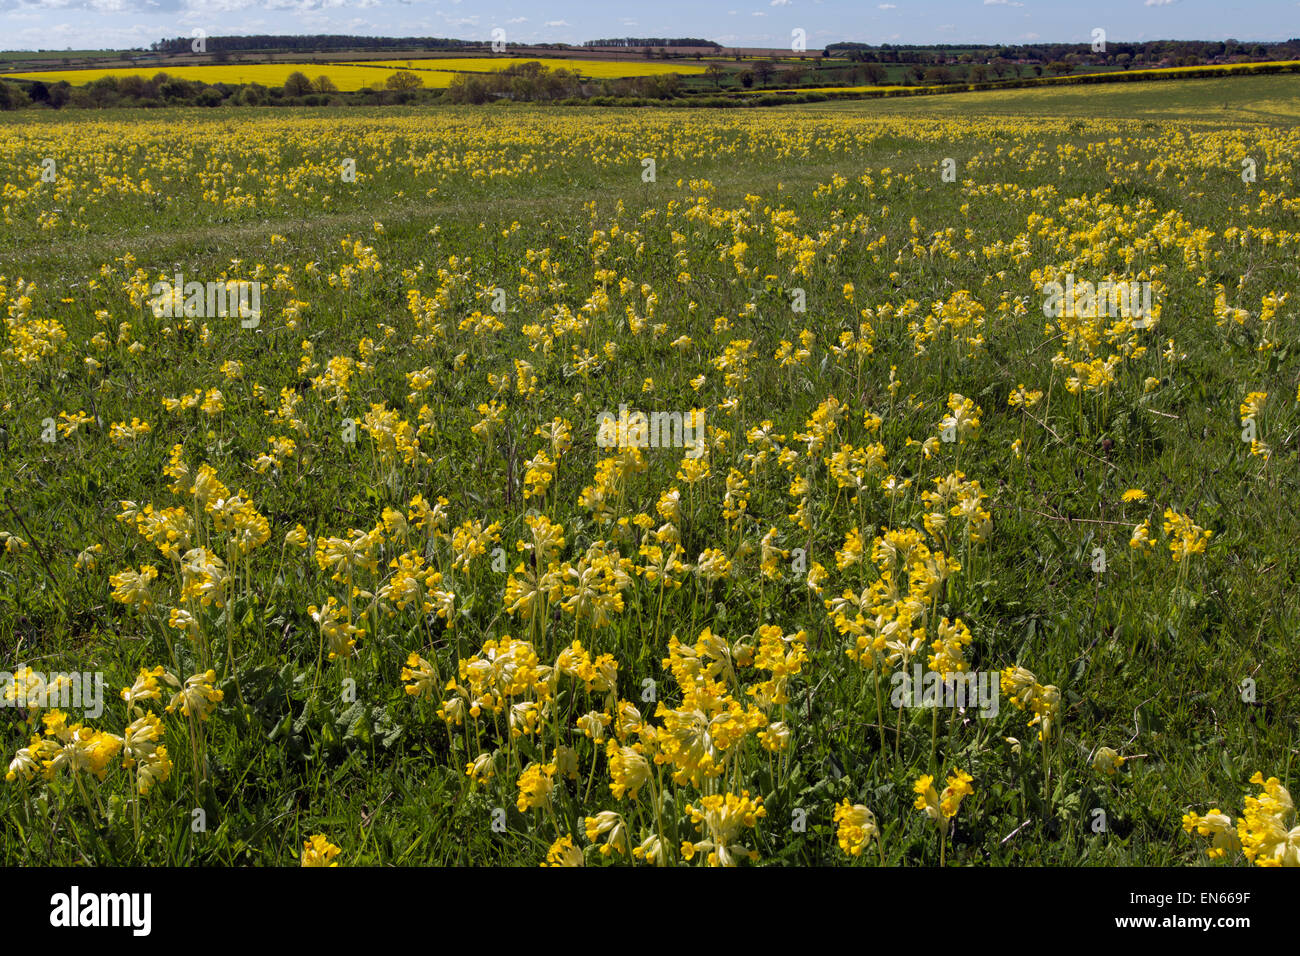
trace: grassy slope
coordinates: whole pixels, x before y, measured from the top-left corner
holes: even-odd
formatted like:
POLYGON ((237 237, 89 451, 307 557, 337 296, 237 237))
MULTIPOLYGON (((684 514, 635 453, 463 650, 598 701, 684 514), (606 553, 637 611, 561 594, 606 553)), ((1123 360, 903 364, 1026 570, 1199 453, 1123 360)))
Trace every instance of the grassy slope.
MULTIPOLYGON (((1043 433, 1027 468, 1004 452, 1022 426, 1005 408, 1006 391, 1020 381, 1046 389, 1051 351, 1032 312, 1023 332, 1001 331, 972 363, 939 358, 917 365, 904 335, 882 335, 862 401, 880 408, 884 370, 897 363, 910 391, 934 409, 951 390, 974 396, 987 413, 979 455, 961 466, 997 495, 995 548, 963 597, 984 668, 1021 661, 1067 690, 1070 746, 1109 745, 1152 753, 1115 785, 1099 783, 1076 765, 1059 781, 1057 819, 1022 831, 1007 847, 998 842, 1029 816, 1004 752, 964 736, 957 762, 986 763, 971 824, 953 858, 1007 863, 1184 862, 1195 858, 1177 823, 1187 806, 1238 805, 1240 786, 1254 768, 1285 777, 1295 749, 1295 464, 1293 427, 1267 479, 1241 454, 1233 420, 1237 400, 1263 380, 1284 408, 1294 395, 1295 356, 1258 368, 1240 341, 1228 351, 1206 329, 1205 291, 1179 287, 1161 328, 1188 351, 1187 368, 1153 414, 1139 403, 1056 439, 1043 433), (1204 582, 1175 625, 1166 619, 1169 561, 1128 566, 1127 531, 1064 519, 1120 521, 1117 494, 1129 486, 1145 487, 1157 502, 1176 500, 1217 531, 1204 582), (1104 588, 1085 569, 1098 526, 1118 568, 1104 588), (1246 673, 1261 681, 1260 707, 1241 705, 1232 689, 1246 673), (1084 811, 1107 807, 1113 837, 1091 838, 1084 811)), ((234 214, 226 224, 210 224, 211 213, 173 202, 145 217, 125 209, 97 221, 85 237, 16 232, 0 249, 0 274, 36 277, 54 293, 72 295, 100 263, 129 251, 153 269, 180 263, 196 275, 222 268, 233 255, 259 262, 321 260, 334 269, 339 238, 348 232, 376 245, 389 274, 356 297, 314 289, 311 333, 320 359, 352 349, 378 318, 396 324, 402 313, 400 269, 453 253, 517 261, 525 245, 546 245, 579 262, 590 226, 579 204, 594 199, 605 218, 620 199, 634 211, 678 197, 677 176, 713 178, 719 206, 735 207, 747 192, 785 200, 812 223, 824 221, 838 201, 811 197, 815 184, 887 165, 913 175, 873 201, 848 204, 875 216, 888 203, 892 237, 915 215, 928 230, 975 224, 984 242, 1023 230, 1027 208, 986 202, 971 224, 931 172, 947 154, 984 156, 979 182, 1054 183, 1063 195, 1104 193, 1115 179, 1096 163, 1042 164, 1030 172, 988 165, 998 139, 992 126, 947 139, 900 125, 852 154, 746 164, 722 158, 663 164, 656 186, 630 185, 626 168, 557 167, 525 182, 450 183, 438 197, 423 197, 413 178, 392 174, 328 214, 293 209, 234 214), (496 250, 484 237, 514 221, 531 241, 496 250), (272 232, 288 237, 287 249, 269 246, 272 232), (382 240, 369 234, 374 219, 386 225, 382 240)), ((215 730, 217 834, 191 841, 185 815, 157 806, 144 852, 76 820, 55 839, 47 818, 23 805, 14 789, 0 789, 0 814, 15 837, 4 842, 7 861, 284 861, 295 856, 301 833, 321 831, 344 838, 350 862, 536 862, 546 844, 531 836, 494 837, 483 823, 491 801, 465 797, 437 723, 413 724, 396 749, 326 743, 325 722, 307 722, 304 733, 286 736, 228 726, 215 730)), ((134 617, 103 599, 103 576, 130 561, 111 519, 118 497, 167 502, 157 471, 174 434, 158 434, 137 461, 98 447, 80 463, 34 446, 41 392, 72 408, 85 389, 48 380, 5 415, 11 441, 5 484, 56 561, 61 588, 51 589, 37 563, 0 564, 0 594, 10 605, 0 634, 12 660, 102 661, 122 679, 124 661, 151 662, 134 617), (89 592, 71 573, 69 555, 99 533, 112 544, 89 592)), ((1294 124, 1296 77, 954 96, 780 110, 793 123, 817 123, 817 115, 1081 119, 1079 131, 1048 129, 1045 142, 1088 145, 1098 116, 1294 124)), ((801 756, 806 790, 773 809, 845 795, 868 801, 889 824, 893 860, 926 858, 925 833, 912 822, 907 783, 876 766, 872 734, 852 702, 861 688, 833 683, 808 719, 826 729, 801 756), (845 791, 835 774, 847 771, 856 787, 845 791)), ((382 496, 353 479, 364 457, 338 468, 334 448, 296 485, 249 487, 280 533, 297 520, 321 535, 372 524, 382 496)), ((853 280, 865 300, 929 299, 983 286, 985 269, 971 262, 912 263, 900 282, 889 264, 846 254, 839 273, 819 277, 812 301, 834 303, 842 281, 853 280)), ((311 664, 314 635, 302 609, 319 592, 303 589, 271 603, 255 673, 243 687, 271 726, 277 700, 294 693, 275 675, 311 664)), ((103 400, 106 422, 140 409, 165 425, 156 397, 219 384, 205 358, 151 348, 142 363, 118 365, 119 391, 103 400)), ((1224 201, 1234 176, 1187 170, 1192 187, 1133 173, 1122 188, 1217 231, 1229 224, 1233 205, 1224 201)), ((435 468, 420 487, 453 495, 464 517, 500 509, 500 491, 467 457, 435 468), (479 511, 466 498, 470 488, 487 499, 479 511)), ((227 337, 219 354, 244 359, 250 377, 276 389, 292 377, 297 335, 279 335, 275 349, 227 337)), ((257 409, 233 414, 209 455, 229 475, 265 444, 257 409)), ((836 860, 822 819, 806 841, 788 839, 776 828, 759 842, 765 859, 836 860)), ((706 316, 737 313, 748 293, 699 259, 706 316)), ((797 429, 817 398, 846 384, 811 376, 771 412, 797 429)), ((1264 288, 1297 290, 1295 261, 1265 257, 1251 266, 1264 288)), ((744 330, 766 355, 794 331, 778 311, 744 330)), ((481 382, 449 385, 446 414, 464 439, 463 406, 482 400, 481 382)), ((83 305, 59 312, 78 342, 96 328, 83 305)), ((750 627, 739 596, 714 628, 736 634, 750 627)), ((825 340, 836 331, 827 304, 803 320, 825 340)), ((885 439, 893 458, 907 435, 924 435, 924 414, 885 439)), ((374 384, 374 395, 400 399, 402 376, 393 371, 374 384)), ((591 473, 587 457, 559 494, 570 503, 591 473)), ((1032 295, 1027 273, 1037 260, 994 286, 1032 295)), ((664 407, 685 393, 681 377, 664 368, 664 407)), ((1029 740, 1032 734, 1008 707, 999 730, 1029 740)), ((778 623, 819 627, 794 601, 778 623)), ((593 401, 618 403, 618 383, 591 384, 593 401)), ((1155 125, 1128 135, 1155 148, 1168 130, 1155 125)), ((769 369, 759 391, 778 394, 792 384, 769 369)), ((464 651, 488 624, 488 609, 460 639, 464 651)), ((393 692, 383 705, 407 723, 406 702, 393 692)), ((345 142, 357 110, 333 114, 345 142)), ((1216 278, 1230 283, 1248 264, 1236 259, 1216 278)), ((840 541, 819 531, 820 560, 840 541)), ((164 115, 164 119, 204 123, 203 113, 164 115)), ((41 129, 79 119, 41 116, 41 129)), ((281 116, 249 111, 253 124, 281 116)), ((816 666, 837 666, 827 650, 816 666)))

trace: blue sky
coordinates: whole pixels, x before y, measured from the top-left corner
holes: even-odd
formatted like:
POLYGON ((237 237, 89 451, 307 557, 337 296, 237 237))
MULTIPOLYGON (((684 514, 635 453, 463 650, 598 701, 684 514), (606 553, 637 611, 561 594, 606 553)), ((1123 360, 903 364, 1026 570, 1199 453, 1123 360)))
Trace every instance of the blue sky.
POLYGON ((189 35, 197 27, 212 35, 251 33, 317 33, 442 36, 487 40, 495 27, 505 30, 507 42, 571 42, 614 36, 701 36, 729 46, 789 46, 793 29, 804 29, 809 50, 837 40, 896 43, 1089 41, 1094 28, 1103 27, 1111 41, 1162 39, 1280 40, 1300 36, 1300 3, 1295 0, 1089 0, 787 0, 653 0, 590 2, 580 0, 193 0, 0 0, 0 49, 65 49, 146 46, 159 37, 189 35))

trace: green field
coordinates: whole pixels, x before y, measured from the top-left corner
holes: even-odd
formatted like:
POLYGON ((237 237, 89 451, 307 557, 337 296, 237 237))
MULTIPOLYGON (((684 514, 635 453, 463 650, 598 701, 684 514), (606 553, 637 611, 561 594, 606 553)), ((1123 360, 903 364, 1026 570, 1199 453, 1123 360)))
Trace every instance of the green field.
POLYGON ((324 835, 344 865, 739 862, 760 865, 1239 865, 1300 862, 1300 836, 1262 837, 1261 821, 1295 827, 1284 807, 1237 825, 1256 775, 1297 783, 1297 534, 1300 76, 1276 76, 950 95, 747 110, 613 110, 531 107, 166 110, 0 115, 0 445, 0 670, 103 674, 103 714, 0 711, 12 778, 0 787, 4 864, 297 864, 310 837, 324 835), (1043 284, 1065 278, 1152 284, 1155 315, 1047 316, 1043 284), (705 414, 699 447, 604 447, 598 421, 618 409, 705 414), (154 285, 179 273, 188 281, 260 283, 260 314, 157 315, 154 285), (916 666, 1001 687, 999 707, 894 707, 893 679, 916 666), (187 716, 164 675, 132 707, 118 694, 155 666, 191 686, 187 716), (1213 844, 1183 825, 1218 807, 1232 819, 1213 844))

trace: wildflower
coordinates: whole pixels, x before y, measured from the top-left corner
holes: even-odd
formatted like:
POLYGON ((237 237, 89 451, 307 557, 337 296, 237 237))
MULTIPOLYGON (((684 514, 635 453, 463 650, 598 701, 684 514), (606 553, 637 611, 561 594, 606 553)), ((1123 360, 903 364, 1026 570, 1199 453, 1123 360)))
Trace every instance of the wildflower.
POLYGON ((1110 776, 1114 776, 1126 759, 1111 748, 1103 746, 1097 749, 1093 758, 1092 767, 1095 771, 1110 776))
POLYGON ((639 750, 639 745, 629 746, 621 746, 611 739, 607 746, 607 753, 611 778, 610 789, 616 799, 621 800, 625 794, 635 800, 641 787, 651 780, 651 771, 649 763, 639 750))
POLYGON ((917 795, 914 805, 916 809, 924 811, 939 829, 941 836, 946 835, 950 820, 957 815, 962 800, 973 793, 971 776, 963 771, 959 770, 947 778, 944 790, 940 793, 936 793, 933 776, 923 774, 914 784, 913 790, 917 795))
POLYGON ((707 853, 707 863, 711 866, 736 866, 741 859, 758 860, 758 851, 748 849, 737 842, 745 828, 754 828, 760 818, 767 814, 760 797, 751 798, 747 790, 739 796, 729 793, 705 796, 698 807, 689 804, 686 808, 687 814, 706 838, 697 842, 684 841, 681 848, 684 857, 689 860, 699 853, 707 853))
POLYGON ((154 602, 150 587, 151 582, 157 578, 157 568, 151 565, 141 565, 138 573, 129 569, 120 572, 110 577, 109 582, 113 587, 112 598, 121 603, 133 606, 139 611, 147 610, 154 602))
POLYGON ((301 859, 301 867, 338 867, 339 863, 334 860, 341 852, 341 848, 331 843, 324 835, 314 834, 304 841, 301 859))
POLYGON ((1189 833, 1196 832, 1201 836, 1211 838, 1211 845, 1206 854, 1212 859, 1220 859, 1242 848, 1232 818, 1217 808, 1212 809, 1203 817, 1191 811, 1183 816, 1182 823, 1184 830, 1189 833))
POLYGON ((879 831, 874 814, 866 806, 859 804, 851 804, 846 797, 835 809, 833 818, 837 828, 837 842, 843 852, 854 857, 860 856, 873 838, 879 839, 879 831))
POLYGON ((1188 516, 1180 514, 1168 508, 1164 512, 1164 531, 1170 537, 1169 548, 1174 561, 1181 562, 1191 555, 1204 553, 1208 542, 1213 532, 1199 527, 1188 516))
POLYGON ((577 867, 583 865, 583 859, 582 852, 574 845, 571 836, 565 835, 556 840, 549 849, 543 867, 577 867))
POLYGON ((626 823, 621 815, 613 811, 602 811, 593 816, 585 817, 584 824, 586 837, 589 843, 595 843, 603 836, 607 837, 599 847, 599 853, 603 856, 609 856, 613 854, 624 855, 628 852, 628 833, 626 823))
POLYGON ((1237 833, 1244 855, 1257 866, 1270 867, 1300 867, 1300 828, 1297 824, 1295 808, 1289 793, 1276 777, 1264 779, 1262 773, 1256 772, 1249 782, 1263 788, 1258 795, 1246 797, 1243 815, 1237 822, 1237 833))
POLYGON ((215 688, 216 674, 214 669, 189 676, 182 687, 176 678, 169 674, 165 675, 169 683, 180 688, 166 707, 166 711, 171 713, 179 706, 182 714, 187 717, 196 717, 201 721, 206 720, 215 709, 216 704, 224 699, 224 692, 215 688))
POLYGON ((556 772, 555 763, 541 764, 531 761, 516 781, 519 792, 517 807, 521 813, 534 808, 550 809, 554 785, 553 779, 556 772))
POLYGON ((433 698, 437 676, 436 669, 427 661, 416 652, 411 652, 400 674, 400 679, 406 683, 403 689, 407 695, 429 699, 433 698))

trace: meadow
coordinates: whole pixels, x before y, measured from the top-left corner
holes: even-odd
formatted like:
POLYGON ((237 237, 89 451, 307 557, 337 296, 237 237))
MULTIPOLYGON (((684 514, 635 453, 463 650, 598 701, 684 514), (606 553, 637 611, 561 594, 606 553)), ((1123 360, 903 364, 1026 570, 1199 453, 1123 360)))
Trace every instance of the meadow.
POLYGON ((0 670, 15 675, 0 720, 10 770, 0 790, 4 864, 418 865, 1300 865, 1300 834, 1289 794, 1297 750, 1297 458, 1300 447, 1298 76, 1270 76, 740 110, 610 110, 521 106, 117 112, 0 116, 0 449, 0 670), (1052 283, 1145 287, 1153 307, 1078 298, 1053 312, 1052 283), (103 675, 102 714, 62 703, 54 674, 103 675), (217 306, 189 283, 258 289, 255 312, 217 306), (636 411, 682 423, 646 443, 636 411))

